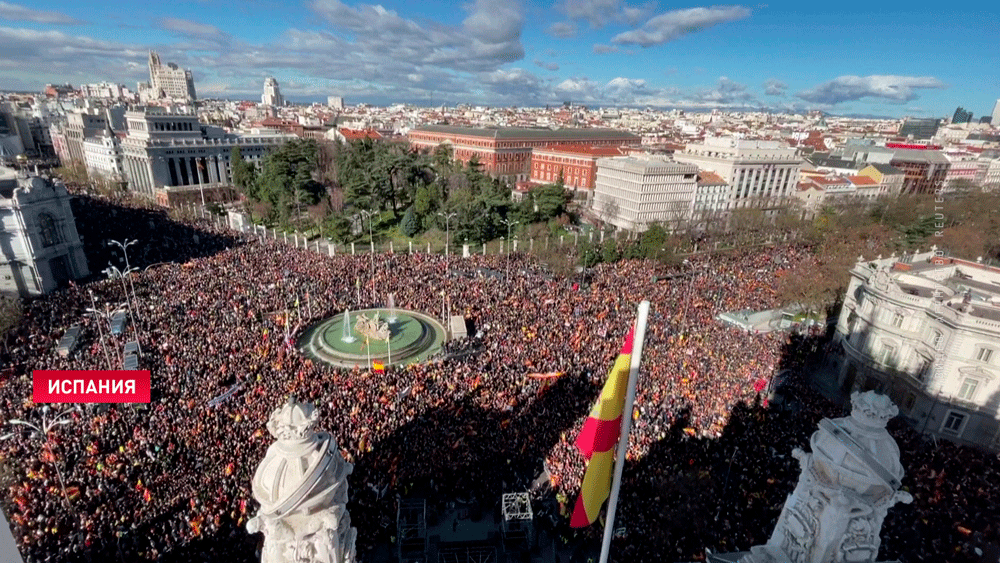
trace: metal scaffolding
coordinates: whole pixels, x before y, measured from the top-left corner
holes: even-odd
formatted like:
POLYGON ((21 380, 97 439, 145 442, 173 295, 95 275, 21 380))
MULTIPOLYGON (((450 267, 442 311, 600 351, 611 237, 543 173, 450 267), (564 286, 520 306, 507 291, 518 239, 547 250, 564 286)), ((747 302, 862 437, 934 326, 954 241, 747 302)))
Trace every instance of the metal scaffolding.
POLYGON ((428 546, 428 541, 426 519, 426 501, 422 499, 408 499, 400 501, 397 513, 397 520, 398 554, 400 562, 422 562, 426 560, 426 554, 428 546))
POLYGON ((507 544, 524 542, 527 546, 533 542, 533 515, 529 493, 507 493, 502 496, 502 513, 503 517, 502 530, 504 540, 507 544))

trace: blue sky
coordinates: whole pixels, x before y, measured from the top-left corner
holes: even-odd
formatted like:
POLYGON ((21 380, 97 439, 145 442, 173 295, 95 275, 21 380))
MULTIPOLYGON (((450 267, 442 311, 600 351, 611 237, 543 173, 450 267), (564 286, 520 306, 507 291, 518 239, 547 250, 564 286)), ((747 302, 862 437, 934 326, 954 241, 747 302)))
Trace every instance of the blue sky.
POLYGON ((148 78, 146 63, 149 48, 159 51, 163 59, 194 70, 198 95, 259 99, 264 76, 276 76, 286 97, 295 100, 318 100, 342 94, 349 103, 469 103, 495 105, 546 105, 568 100, 595 106, 616 105, 699 108, 757 107, 896 116, 949 116, 959 104, 978 116, 989 113, 1000 94, 995 16, 980 2, 978 11, 945 3, 915 11, 916 3, 842 1, 835 5, 800 2, 713 5, 659 1, 589 0, 526 1, 506 0, 353 2, 349 0, 278 1, 274 0, 105 1, 100 3, 36 0, 20 3, 0 1, 0 88, 38 91, 45 83, 115 81, 130 86, 148 78))

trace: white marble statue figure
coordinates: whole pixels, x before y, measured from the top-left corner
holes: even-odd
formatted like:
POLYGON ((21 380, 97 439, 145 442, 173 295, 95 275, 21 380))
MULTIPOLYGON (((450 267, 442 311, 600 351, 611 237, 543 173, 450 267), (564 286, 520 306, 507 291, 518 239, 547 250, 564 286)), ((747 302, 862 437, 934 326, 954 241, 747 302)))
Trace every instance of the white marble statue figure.
POLYGON ((852 412, 850 417, 822 420, 810 441, 812 454, 796 448, 792 453, 799 462, 801 471, 797 486, 786 501, 772 536, 766 545, 754 547, 739 563, 874 563, 879 552, 881 527, 888 510, 898 502, 911 503, 912 495, 899 489, 903 473, 897 444, 885 429, 886 423, 898 413, 898 408, 885 396, 870 392, 852 394, 852 412))
POLYGON ((354 563, 356 532, 346 508, 348 497, 347 477, 354 467, 345 461, 330 434, 313 430, 319 414, 311 404, 298 402, 290 397, 287 403, 273 412, 267 424, 268 430, 277 441, 271 445, 252 478, 253 497, 261 504, 259 511, 246 525, 250 533, 264 532, 264 545, 261 563, 354 563))

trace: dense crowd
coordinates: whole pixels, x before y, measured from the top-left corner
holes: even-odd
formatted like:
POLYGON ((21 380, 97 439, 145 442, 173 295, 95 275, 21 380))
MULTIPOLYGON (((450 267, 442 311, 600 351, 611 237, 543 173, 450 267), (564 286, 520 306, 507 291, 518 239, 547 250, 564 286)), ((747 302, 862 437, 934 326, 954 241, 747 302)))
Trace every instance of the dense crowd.
MULTIPOLYGON (((76 210, 91 262, 117 259, 101 241, 126 236, 140 240, 131 263, 141 268, 163 262, 134 276, 136 317, 126 337, 138 336, 153 380, 153 401, 147 406, 87 407, 43 440, 23 432, 0 445, 3 500, 18 543, 30 561, 255 561, 261 537, 248 535, 244 525, 257 507, 250 494, 250 477, 272 439, 264 427, 269 413, 291 393, 320 407, 320 428, 331 431, 354 469, 349 510, 359 533, 359 553, 363 562, 373 546, 393 540, 397 498, 420 495, 435 507, 457 497, 493 507, 503 492, 523 491, 544 471, 551 482, 536 499, 572 510, 585 466, 573 442, 633 321, 638 301, 652 301, 619 520, 627 532, 616 548, 629 561, 698 560, 705 549, 734 550, 765 542, 799 471, 789 451, 805 445, 819 418, 844 414, 792 377, 798 411, 771 408, 761 400, 780 369, 799 374, 817 348, 816 338, 738 331, 715 320, 718 312, 775 307, 774 276, 811 255, 805 248, 780 247, 742 255, 696 256, 673 270, 639 260, 599 266, 588 284, 555 278, 529 257, 513 254, 511 281, 489 276, 447 276, 444 258, 425 254, 380 255, 373 268, 367 257, 323 256, 275 243, 170 221, 160 213, 117 205, 115 221, 96 219, 109 213, 108 205, 86 199, 76 210), (366 368, 336 369, 301 356, 287 341, 305 326, 344 311, 384 305, 392 294, 396 306, 437 315, 444 289, 454 314, 464 314, 477 335, 474 353, 455 345, 446 359, 378 372, 366 368), (550 385, 526 375, 554 372, 563 374, 550 385), (70 503, 66 502, 55 468, 61 469, 70 503), (216 407, 208 404, 235 387, 216 407)), ((948 444, 928 445, 907 428, 894 425, 915 504, 891 511, 883 533, 883 555, 907 561, 973 561, 976 542, 997 542, 998 459, 948 444)), ((120 280, 102 280, 70 287, 29 303, 3 357, 16 371, 0 389, 0 418, 38 420, 40 407, 29 402, 33 369, 105 369, 120 351, 120 338, 103 349, 96 318, 84 316, 87 306, 126 301, 120 280), (66 360, 53 351, 66 327, 83 324, 82 347, 66 360)), ((477 256, 451 262, 451 270, 505 269, 505 256, 477 256)), ((571 532, 564 519, 552 530, 570 544, 592 545, 600 526, 571 532)))

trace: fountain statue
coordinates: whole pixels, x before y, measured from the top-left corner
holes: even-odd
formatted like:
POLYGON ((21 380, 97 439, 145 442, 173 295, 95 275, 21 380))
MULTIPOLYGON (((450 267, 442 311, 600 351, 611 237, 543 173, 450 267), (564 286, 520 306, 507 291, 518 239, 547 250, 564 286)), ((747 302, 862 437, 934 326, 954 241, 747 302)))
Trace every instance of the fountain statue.
POLYGON ((742 563, 874 563, 879 552, 881 527, 888 510, 898 502, 910 503, 913 499, 909 493, 900 490, 900 481, 904 473, 899 460, 899 448, 885 428, 887 422, 898 414, 898 408, 885 396, 870 392, 852 394, 852 412, 849 417, 822 420, 810 441, 812 454, 796 448, 791 454, 799 461, 801 471, 797 486, 787 499, 773 533, 766 545, 753 547, 750 553, 738 560, 742 563))
POLYGON ((313 429, 319 414, 311 404, 298 402, 291 396, 287 403, 273 412, 267 424, 268 430, 277 441, 269 447, 252 480, 252 494, 261 506, 256 515, 248 521, 247 528, 250 533, 264 532, 264 544, 260 563, 354 563, 356 532, 347 513, 348 491, 347 476, 353 471, 353 465, 346 462, 340 453, 332 436, 325 432, 317 432, 313 429))
POLYGON ((351 343, 355 341, 355 337, 352 335, 350 323, 349 311, 345 309, 343 317, 343 323, 342 336, 341 340, 346 343, 351 343))

